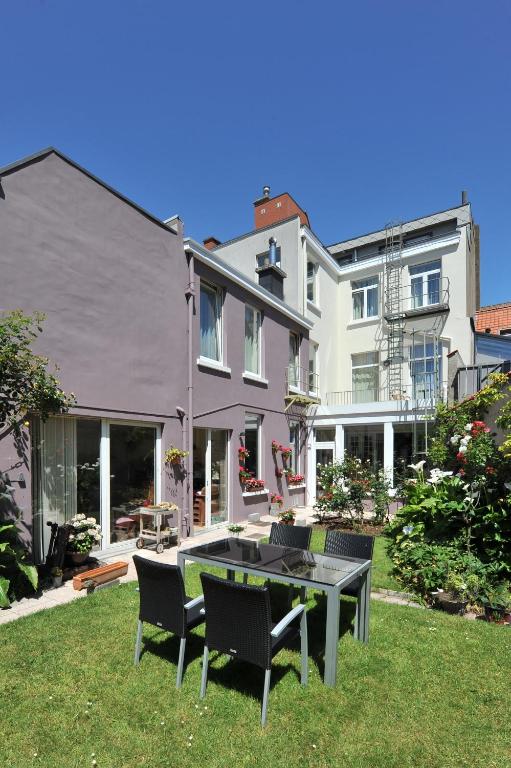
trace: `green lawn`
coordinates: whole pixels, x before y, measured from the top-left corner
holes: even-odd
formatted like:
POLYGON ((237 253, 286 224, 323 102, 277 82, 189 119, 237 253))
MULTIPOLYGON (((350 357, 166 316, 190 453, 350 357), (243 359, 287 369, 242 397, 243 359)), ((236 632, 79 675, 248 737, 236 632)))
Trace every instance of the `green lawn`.
MULTIPOLYGON (((133 583, 101 591, 72 603, 0 626, 0 688, 1 716, 0 765, 8 767, 82 768, 96 761, 98 768, 192 768, 313 767, 382 768, 510 768, 511 712, 509 705, 509 670, 511 666, 511 630, 424 610, 371 602, 371 640, 367 647, 354 641, 346 627, 355 605, 347 600, 343 605, 337 688, 325 688, 320 677, 325 605, 319 594, 309 591, 309 631, 311 639, 310 684, 303 690, 298 682, 299 656, 297 649, 284 650, 275 658, 268 724, 263 731, 259 725, 262 673, 221 657, 213 661, 206 700, 199 701, 201 630, 189 644, 183 689, 174 690, 178 642, 155 628, 145 629, 146 650, 137 669, 132 665, 132 658, 138 597, 133 583)), ((187 567, 187 584, 190 594, 199 593, 199 570, 195 565, 187 567)))

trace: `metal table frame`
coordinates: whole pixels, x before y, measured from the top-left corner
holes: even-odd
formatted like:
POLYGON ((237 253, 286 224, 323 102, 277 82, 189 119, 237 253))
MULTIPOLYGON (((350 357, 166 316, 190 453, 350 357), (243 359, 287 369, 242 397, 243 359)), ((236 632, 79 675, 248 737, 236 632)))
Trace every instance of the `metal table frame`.
MULTIPOLYGON (((324 684, 332 687, 336 685, 337 669, 337 654, 339 635, 340 603, 340 596, 342 589, 360 576, 361 582, 357 598, 357 604, 355 620, 354 637, 367 644, 369 637, 369 623, 371 576, 371 560, 361 561, 360 567, 350 573, 334 585, 328 585, 301 578, 294 577, 287 574, 274 574, 268 571, 230 562, 194 554, 193 550, 182 550, 178 552, 177 563, 185 579, 185 561, 189 560, 205 566, 223 568, 227 569, 227 577, 233 581, 237 572, 295 585, 301 588, 307 588, 325 592, 327 596, 326 636, 324 662, 324 684)), ((342 560, 342 557, 329 554, 325 557, 342 560)))

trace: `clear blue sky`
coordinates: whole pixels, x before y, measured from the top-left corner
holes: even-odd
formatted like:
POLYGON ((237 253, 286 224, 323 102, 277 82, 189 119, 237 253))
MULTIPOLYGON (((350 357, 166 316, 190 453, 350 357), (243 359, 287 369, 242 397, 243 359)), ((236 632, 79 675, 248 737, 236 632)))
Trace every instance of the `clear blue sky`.
POLYGON ((379 228, 388 220, 412 218, 459 204, 461 189, 468 189, 476 220, 481 224, 483 304, 511 299, 510 205, 511 201, 511 4, 505 0, 412 0, 253 2, 170 2, 166 0, 3 0, 0 4, 2 74, 1 78, 0 165, 52 144, 162 218, 178 212, 185 221, 186 233, 199 239, 212 233, 222 240, 252 229, 252 203, 267 183, 274 193, 289 191, 308 211, 313 229, 326 244, 379 228))

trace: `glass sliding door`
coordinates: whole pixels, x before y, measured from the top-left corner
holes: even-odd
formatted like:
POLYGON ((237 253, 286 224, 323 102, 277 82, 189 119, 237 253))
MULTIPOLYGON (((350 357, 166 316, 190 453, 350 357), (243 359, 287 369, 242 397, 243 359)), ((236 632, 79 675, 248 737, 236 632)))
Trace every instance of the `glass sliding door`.
POLYGON ((228 435, 227 430, 195 428, 193 441, 194 451, 194 461, 193 480, 194 500, 193 517, 195 529, 206 528, 226 522, 228 518, 228 435))
POLYGON ((139 520, 135 511, 141 506, 155 503, 155 455, 156 433, 155 427, 110 423, 109 430, 110 513, 109 517, 110 543, 115 543, 137 537, 139 520))

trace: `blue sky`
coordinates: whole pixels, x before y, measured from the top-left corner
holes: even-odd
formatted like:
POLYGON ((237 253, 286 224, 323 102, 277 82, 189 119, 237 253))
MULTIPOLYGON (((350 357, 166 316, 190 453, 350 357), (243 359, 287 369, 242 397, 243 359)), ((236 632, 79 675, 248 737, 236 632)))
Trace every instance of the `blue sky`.
POLYGON ((185 221, 186 233, 200 240, 211 233, 223 240, 253 228, 252 203, 267 183, 275 194, 288 190, 308 211, 314 231, 327 244, 382 227, 388 220, 411 218, 457 205, 465 188, 481 228, 483 304, 511 300, 511 252, 509 230, 511 194, 511 4, 504 0, 395 1, 319 2, 169 2, 165 0, 20 0, 0 3, 2 47, 0 166, 52 144, 161 218, 178 212, 185 221))

